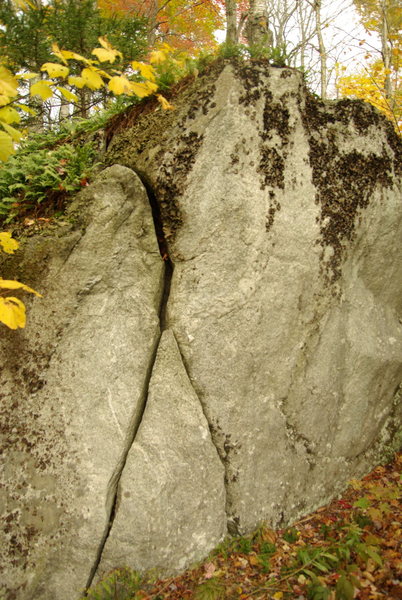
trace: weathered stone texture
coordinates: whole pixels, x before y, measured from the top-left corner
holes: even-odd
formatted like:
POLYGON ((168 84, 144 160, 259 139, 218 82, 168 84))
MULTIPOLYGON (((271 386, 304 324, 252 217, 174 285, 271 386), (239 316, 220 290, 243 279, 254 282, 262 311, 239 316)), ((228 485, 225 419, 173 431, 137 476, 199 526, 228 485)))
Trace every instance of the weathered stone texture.
MULTIPOLYGON (((399 419, 393 399, 402 377, 402 343, 400 317, 402 257, 398 249, 402 231, 399 142, 372 107, 357 102, 321 103, 306 94, 298 73, 289 69, 269 69, 257 66, 228 66, 219 74, 206 107, 190 118, 181 134, 203 136, 189 170, 173 203, 183 222, 172 234, 168 216, 164 216, 174 270, 167 315, 168 324, 174 331, 193 384, 203 404, 219 453, 226 467, 228 524, 231 531, 246 532, 262 519, 279 526, 329 499, 353 476, 367 471, 382 443, 376 444, 399 419)), ((155 142, 152 136, 128 157, 123 148, 132 132, 123 132, 111 146, 111 155, 138 169, 155 187, 157 197, 165 198, 161 183, 178 135, 173 125, 155 142), (158 161, 152 161, 156 146, 158 161)), ((152 131, 158 116, 144 116, 152 131)), ((186 106, 179 105, 178 124, 186 106)))
POLYGON ((106 573, 116 566, 116 557, 123 556, 125 564, 135 565, 137 569, 145 570, 151 567, 165 573, 182 569, 190 563, 200 559, 220 541, 226 532, 224 469, 210 435, 208 424, 199 401, 186 372, 172 330, 166 330, 162 335, 150 382, 148 400, 143 420, 129 454, 120 482, 115 519, 102 556, 99 573, 106 573))
POLYGON ((106 528, 115 492, 114 477, 118 472, 141 416, 148 375, 159 337, 159 310, 163 285, 163 264, 158 250, 148 198, 139 179, 125 167, 114 167, 105 171, 102 178, 82 195, 73 210, 83 214, 82 227, 55 239, 38 239, 27 247, 25 275, 32 269, 31 281, 44 296, 29 307, 29 323, 25 331, 2 333, 1 405, 3 458, 5 467, 2 478, 2 541, 0 545, 2 572, 1 589, 6 599, 31 600, 35 598, 71 600, 85 587, 106 528), (41 278, 41 246, 46 246, 49 259, 43 266, 47 274, 41 278))
POLYGON ((84 210, 85 198, 73 210, 80 222, 56 242, 32 242, 32 256, 42 257, 44 274, 28 279, 30 250, 15 275, 45 294, 29 311, 29 326, 25 332, 5 334, 1 383, 8 430, 4 438, 11 446, 6 458, 9 495, 6 522, 8 584, 27 585, 17 591, 16 599, 70 600, 97 569, 96 578, 115 565, 175 572, 203 555, 226 533, 248 532, 263 520, 275 527, 292 521, 336 495, 351 477, 362 475, 396 445, 401 416, 398 390, 402 380, 402 256, 400 252, 402 225, 400 141, 374 109, 359 102, 321 103, 307 94, 297 70, 270 68, 258 60, 251 65, 220 63, 172 99, 176 110, 163 113, 150 102, 111 124, 105 162, 118 162, 137 171, 159 208, 173 277, 159 256, 148 202, 137 178, 123 167, 113 167, 88 194, 92 199, 84 210), (20 573, 26 563, 31 582, 20 573))

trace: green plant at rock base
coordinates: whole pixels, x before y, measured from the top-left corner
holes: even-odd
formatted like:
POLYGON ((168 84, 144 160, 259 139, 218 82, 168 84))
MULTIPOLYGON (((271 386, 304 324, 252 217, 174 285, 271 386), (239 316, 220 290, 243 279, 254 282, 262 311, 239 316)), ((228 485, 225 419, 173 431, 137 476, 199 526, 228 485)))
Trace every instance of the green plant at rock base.
POLYGON ((125 567, 113 570, 95 586, 87 591, 86 595, 83 600, 86 598, 90 600, 136 600, 136 593, 140 590, 142 578, 137 572, 125 567))
POLYGON ((64 144, 52 150, 33 148, 36 143, 32 142, 23 148, 0 167, 0 219, 7 223, 18 217, 26 214, 35 215, 41 205, 47 213, 53 214, 55 210, 61 210, 68 196, 87 185, 88 179, 94 166, 95 152, 93 143, 87 143, 81 146, 76 146, 72 144, 64 144))
POLYGON ((217 578, 213 577, 197 586, 194 596, 195 600, 222 600, 225 596, 225 591, 223 585, 217 578))

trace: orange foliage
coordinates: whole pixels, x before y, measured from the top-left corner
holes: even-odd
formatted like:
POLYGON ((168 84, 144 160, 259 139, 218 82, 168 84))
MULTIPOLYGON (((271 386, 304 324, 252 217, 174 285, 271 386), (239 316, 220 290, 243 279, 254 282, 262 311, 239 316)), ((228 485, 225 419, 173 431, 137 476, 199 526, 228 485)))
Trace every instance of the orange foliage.
POLYGON ((216 43, 214 31, 223 27, 224 18, 224 0, 193 0, 189 3, 182 0, 98 0, 99 7, 106 14, 122 14, 148 18, 149 38, 152 42, 159 41, 167 42, 173 47, 189 51, 193 51, 202 48, 212 48, 216 43))

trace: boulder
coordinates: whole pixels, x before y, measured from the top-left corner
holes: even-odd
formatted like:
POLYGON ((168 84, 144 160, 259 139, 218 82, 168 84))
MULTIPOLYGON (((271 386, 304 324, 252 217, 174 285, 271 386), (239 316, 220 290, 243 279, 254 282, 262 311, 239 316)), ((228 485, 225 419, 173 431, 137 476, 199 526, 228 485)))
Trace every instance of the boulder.
POLYGON ((227 534, 247 533, 263 521, 274 527, 285 526, 339 494, 350 478, 361 476, 400 445, 402 359, 401 144, 389 123, 368 105, 356 101, 322 102, 307 93, 299 71, 269 67, 263 60, 248 64, 220 61, 170 99, 176 110, 164 112, 151 100, 115 118, 105 133, 104 163, 112 165, 74 201, 67 221, 48 236, 33 237, 18 256, 2 260, 1 275, 22 280, 45 295, 29 305, 27 330, 2 333, 1 386, 5 456, 2 561, 6 575, 2 585, 6 600, 73 600, 83 588, 117 566, 174 573, 202 557, 227 534))
POLYGON ((174 269, 167 309, 167 325, 172 328, 194 389, 199 397, 225 470, 228 526, 230 533, 245 533, 264 520, 274 527, 283 526, 334 497, 350 478, 365 474, 379 459, 387 442, 399 443, 394 431, 400 427, 399 387, 402 380, 401 290, 402 266, 401 144, 390 124, 369 105, 357 101, 321 102, 306 92, 300 73, 292 69, 267 68, 265 63, 222 65, 177 99, 176 110, 163 117, 157 110, 141 116, 135 113, 116 126, 108 150, 109 160, 118 160, 139 172, 158 201, 174 269))

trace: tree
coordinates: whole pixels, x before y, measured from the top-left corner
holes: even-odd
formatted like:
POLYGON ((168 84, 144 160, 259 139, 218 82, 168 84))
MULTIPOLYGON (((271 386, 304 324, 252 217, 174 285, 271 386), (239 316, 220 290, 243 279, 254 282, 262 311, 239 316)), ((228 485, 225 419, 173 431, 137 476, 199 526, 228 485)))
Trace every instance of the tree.
POLYGON ((313 9, 315 18, 315 32, 317 37, 320 62, 320 94, 323 99, 326 99, 327 95, 328 76, 327 73, 327 52, 324 41, 323 34, 321 12, 322 14, 322 0, 307 0, 313 9))
POLYGON ((342 96, 359 98, 371 103, 388 117, 394 124, 397 130, 402 131, 402 84, 401 80, 402 56, 402 13, 398 0, 353 0, 367 34, 378 38, 378 44, 375 39, 369 45, 362 39, 359 44, 368 48, 365 56, 366 62, 360 65, 357 71, 347 74, 342 66, 338 67, 340 74, 337 87, 342 96))
MULTIPOLYGON (((0 30, 0 46, 5 65, 13 72, 23 71, 38 72, 43 64, 52 60, 52 41, 82 56, 88 55, 96 45, 99 37, 107 36, 113 46, 125 56, 127 61, 136 60, 146 53, 146 24, 144 18, 128 18, 122 15, 107 17, 102 15, 95 0, 51 0, 47 3, 36 0, 22 7, 11 0, 5 0, 0 9, 0 22, 4 25, 0 30)), ((30 118, 27 125, 37 124, 39 119, 41 129, 43 125, 43 118, 49 122, 55 117, 54 102, 40 105, 29 92, 29 84, 26 83, 27 101, 38 113, 34 120, 30 118)), ((83 117, 87 116, 89 107, 101 99, 101 95, 93 90, 85 89, 79 91, 73 111, 83 117)), ((70 112, 68 98, 59 94, 58 101, 66 116, 70 112)), ((70 66, 70 70, 78 72, 79 64, 70 66)))
POLYGON ((381 44, 381 59, 384 66, 384 72, 385 78, 383 86, 384 93, 393 110, 395 107, 395 92, 400 84, 400 78, 402 47, 402 12, 399 0, 353 0, 361 17, 362 23, 365 28, 369 32, 374 32, 378 34, 381 44))
POLYGON ((214 32, 222 26, 222 0, 190 0, 190 2, 182 0, 99 0, 99 5, 103 13, 108 16, 117 15, 127 15, 133 18, 146 18, 148 25, 148 45, 152 47, 159 43, 165 42, 174 47, 191 52, 197 49, 210 49, 216 46, 214 32))
POLYGON ((245 29, 245 34, 250 48, 264 49, 272 45, 273 39, 273 35, 269 28, 268 13, 266 3, 260 0, 250 0, 249 7, 245 29))
POLYGON ((402 132, 402 85, 392 89, 392 102, 389 101, 386 92, 386 70, 381 60, 377 60, 364 66, 356 73, 348 75, 341 75, 337 82, 337 87, 340 93, 344 97, 350 97, 360 99, 370 103, 386 115, 389 120, 392 121, 397 131, 402 132))

